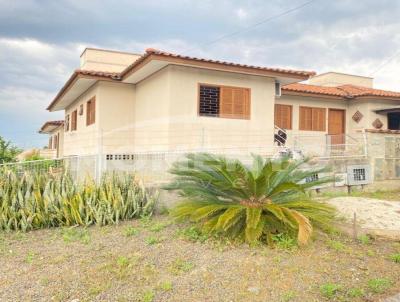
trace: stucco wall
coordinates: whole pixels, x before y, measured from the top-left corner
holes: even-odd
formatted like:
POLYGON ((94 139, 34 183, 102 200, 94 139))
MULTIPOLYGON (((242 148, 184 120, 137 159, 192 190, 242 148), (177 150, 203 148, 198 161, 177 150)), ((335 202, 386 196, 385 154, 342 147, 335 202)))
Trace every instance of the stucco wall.
POLYGON ((113 72, 120 72, 124 70, 127 66, 131 64, 141 56, 137 54, 106 50, 99 49, 87 48, 82 54, 80 58, 80 68, 84 70, 91 70, 113 72))
POLYGON ((70 123, 69 130, 64 132, 64 156, 79 155, 86 155, 98 153, 99 143, 99 116, 99 102, 100 98, 99 89, 99 84, 96 84, 89 89, 65 110, 65 118, 68 114, 70 117, 70 123), (94 124, 87 126, 86 123, 86 102, 94 96, 96 96, 96 115, 94 124), (71 114, 74 110, 78 110, 77 121, 77 131, 71 131, 71 114), (79 116, 79 108, 82 103, 83 107, 83 114, 79 116))
POLYGON ((171 119, 170 124, 170 143, 173 148, 183 149, 188 146, 192 148, 230 149, 246 149, 251 150, 270 149, 272 153, 274 118, 274 79, 270 78, 236 74, 178 66, 170 66, 169 70, 170 76, 170 93, 169 114, 171 119), (250 120, 213 117, 203 117, 198 115, 199 83, 206 84, 232 86, 250 88, 250 120))
POLYGON ((360 86, 368 87, 373 88, 373 78, 355 75, 341 73, 333 72, 328 72, 312 77, 309 81, 309 83, 314 85, 329 86, 337 86, 349 84, 360 86))
POLYGON ((329 108, 346 110, 346 122, 345 129, 348 130, 348 105, 346 101, 332 99, 313 97, 304 97, 284 95, 276 99, 276 104, 281 104, 292 105, 292 130, 288 130, 288 140, 287 144, 290 146, 297 145, 297 147, 304 148, 310 152, 312 151, 318 154, 320 154, 324 152, 327 141, 326 134, 328 134, 328 128, 329 108), (299 130, 299 110, 300 106, 326 108, 326 119, 325 123, 326 127, 326 131, 309 131, 299 130), (293 140, 297 138, 296 142, 293 140))

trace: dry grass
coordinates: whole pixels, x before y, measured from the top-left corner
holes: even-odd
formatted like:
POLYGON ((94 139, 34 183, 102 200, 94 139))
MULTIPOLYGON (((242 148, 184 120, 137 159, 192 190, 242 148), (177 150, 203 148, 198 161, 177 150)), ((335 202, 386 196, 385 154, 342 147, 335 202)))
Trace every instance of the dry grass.
POLYGON ((390 201, 396 201, 400 202, 400 190, 390 190, 388 191, 384 190, 370 191, 372 192, 366 191, 361 191, 353 190, 350 194, 346 194, 348 193, 342 191, 330 192, 324 192, 320 195, 316 196, 324 199, 326 198, 330 199, 330 198, 347 196, 356 197, 360 197, 378 199, 390 201))
POLYGON ((400 252, 400 243, 391 241, 375 240, 365 243, 352 241, 343 237, 328 238, 321 236, 305 248, 288 250, 241 246, 215 240, 206 240, 192 229, 182 232, 176 225, 168 223, 167 217, 157 217, 151 221, 131 221, 115 226, 83 228, 41 230, 28 233, 0 233, 0 301, 70 301, 74 299, 85 301, 278 301, 376 301, 400 292, 400 265, 390 256, 400 252), (383 279, 385 284, 378 287, 383 279))

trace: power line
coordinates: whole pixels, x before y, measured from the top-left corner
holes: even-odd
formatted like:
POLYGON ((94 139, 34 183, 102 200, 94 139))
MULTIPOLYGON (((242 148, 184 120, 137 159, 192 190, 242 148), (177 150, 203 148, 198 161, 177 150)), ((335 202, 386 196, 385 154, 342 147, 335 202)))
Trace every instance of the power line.
POLYGON ((319 0, 310 0, 300 5, 287 10, 275 15, 271 16, 245 28, 220 36, 220 37, 205 43, 184 51, 181 53, 184 53, 213 44, 225 39, 239 34, 245 32, 247 32, 254 28, 267 23, 281 17, 289 14, 293 12, 301 9, 319 0))
POLYGON ((376 70, 375 70, 369 75, 370 77, 377 73, 379 71, 388 64, 394 59, 400 55, 400 51, 397 52, 392 56, 387 59, 387 60, 382 62, 381 65, 380 64, 376 70))

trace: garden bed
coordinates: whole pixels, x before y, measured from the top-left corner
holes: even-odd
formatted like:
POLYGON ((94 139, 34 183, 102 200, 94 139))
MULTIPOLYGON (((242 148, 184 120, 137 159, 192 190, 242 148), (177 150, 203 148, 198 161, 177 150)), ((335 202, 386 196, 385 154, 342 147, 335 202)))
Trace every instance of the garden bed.
POLYGON ((321 235, 306 247, 297 249, 287 242, 280 242, 280 248, 238 246, 201 236, 192 228, 178 227, 165 216, 159 216, 150 221, 146 219, 125 222, 115 226, 64 229, 58 228, 41 230, 24 233, 0 233, 0 301, 71 301, 75 299, 82 301, 306 301, 380 301, 400 292, 400 263, 396 263, 395 255, 400 253, 400 243, 389 240, 363 240, 358 243, 344 237, 331 237, 321 235))

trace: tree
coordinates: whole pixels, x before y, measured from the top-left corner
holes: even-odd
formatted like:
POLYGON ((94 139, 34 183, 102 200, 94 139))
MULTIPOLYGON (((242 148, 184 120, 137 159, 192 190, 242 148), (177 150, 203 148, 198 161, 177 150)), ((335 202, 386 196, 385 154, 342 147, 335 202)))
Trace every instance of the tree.
POLYGON ((229 237, 242 239, 250 244, 260 240, 271 244, 274 235, 283 234, 297 239, 299 244, 306 244, 310 238, 314 227, 329 231, 334 214, 334 209, 326 204, 314 201, 306 194, 306 190, 320 184, 333 181, 330 177, 314 180, 312 176, 326 169, 305 169, 304 165, 307 161, 294 161, 287 159, 273 161, 259 156, 254 156, 252 167, 237 160, 205 153, 187 155, 186 160, 176 162, 170 171, 176 178, 163 189, 177 190, 185 200, 178 205, 170 212, 177 218, 186 219, 199 224, 204 232, 224 234, 229 237), (312 181, 305 182, 306 178, 312 181))
POLYGON ((7 141, 2 137, 0 135, 0 164, 9 162, 13 162, 16 161, 16 157, 21 151, 19 148, 14 145, 12 145, 11 141, 7 141))

